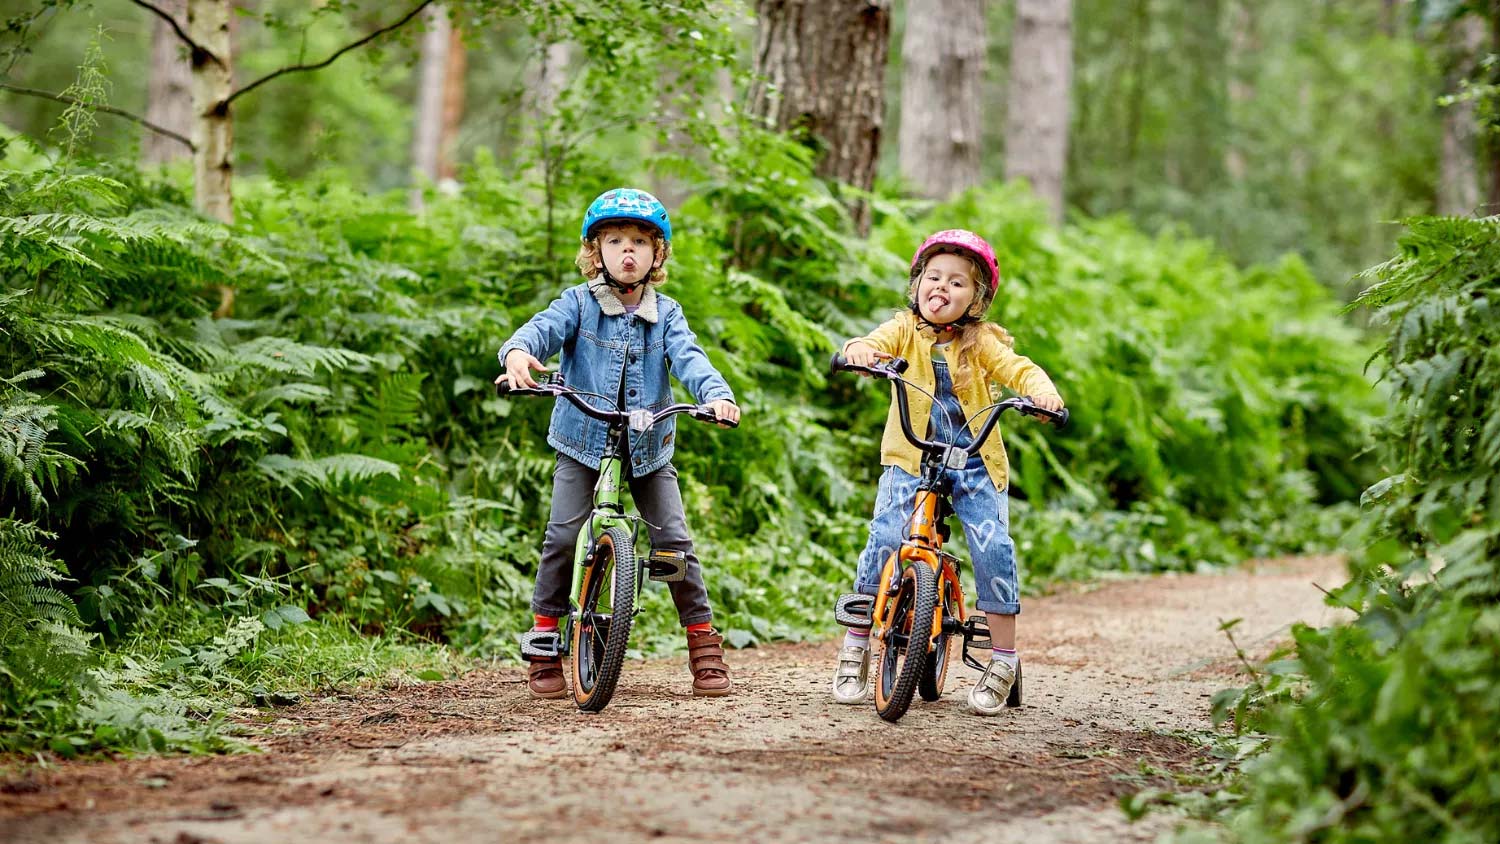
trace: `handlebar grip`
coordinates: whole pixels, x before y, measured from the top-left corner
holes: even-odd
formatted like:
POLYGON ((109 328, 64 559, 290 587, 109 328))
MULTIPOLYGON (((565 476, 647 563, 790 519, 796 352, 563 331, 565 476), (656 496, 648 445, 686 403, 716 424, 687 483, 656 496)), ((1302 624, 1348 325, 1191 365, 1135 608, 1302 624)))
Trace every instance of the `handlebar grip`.
POLYGON ((697 420, 710 423, 722 425, 731 428, 735 428, 739 427, 739 422, 720 418, 717 414, 705 406, 691 412, 690 415, 697 420))
POLYGON ((1030 404, 1030 398, 1025 396, 1026 404, 1022 407, 1016 409, 1027 415, 1044 418, 1050 421, 1056 428, 1061 429, 1067 426, 1070 418, 1069 410, 1065 407, 1059 411, 1052 411, 1030 404))
POLYGON ((513 387, 509 380, 495 382, 495 389, 496 395, 502 397, 518 395, 533 395, 542 396, 553 395, 553 391, 541 388, 554 385, 561 386, 562 382, 560 373, 555 373, 541 379, 537 388, 513 387))
POLYGON ((830 372, 853 372, 864 373, 884 378, 888 377, 892 374, 901 374, 905 372, 909 365, 905 359, 897 357, 890 358, 883 363, 873 367, 867 367, 850 364, 842 353, 834 353, 830 361, 830 372))

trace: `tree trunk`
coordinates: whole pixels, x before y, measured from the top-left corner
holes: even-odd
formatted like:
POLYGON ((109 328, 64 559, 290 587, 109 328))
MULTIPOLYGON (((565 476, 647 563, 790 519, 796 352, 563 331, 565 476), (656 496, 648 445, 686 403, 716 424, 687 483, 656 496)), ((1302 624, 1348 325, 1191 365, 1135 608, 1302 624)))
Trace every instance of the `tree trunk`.
POLYGON ((1244 151, 1241 146, 1243 135, 1239 128, 1242 124, 1242 111, 1255 100, 1255 86, 1251 76, 1252 64, 1260 50, 1260 40, 1251 3, 1241 0, 1234 3, 1229 11, 1231 17, 1227 79, 1228 116, 1226 122, 1228 135, 1224 156, 1224 169, 1230 180, 1237 183, 1245 179, 1248 168, 1244 151))
POLYGON ((985 24, 982 0, 909 0, 902 49, 901 124, 899 134, 900 173, 910 187, 922 196, 943 200, 980 183, 980 147, 982 128, 981 86, 984 74, 985 24))
MULTIPOLYGON (((880 146, 884 105, 884 79, 891 21, 891 0, 757 0, 757 28, 754 65, 757 80, 749 92, 749 111, 780 131, 802 132, 821 151, 814 169, 819 176, 867 190, 873 186, 880 146)), ((851 213, 861 234, 869 231, 870 211, 864 202, 850 203, 851 213)))
MULTIPOLYGON (((1444 108, 1439 184, 1437 198, 1437 213, 1444 215, 1467 216, 1475 213, 1480 203, 1479 172, 1477 142, 1479 131, 1474 100, 1464 98, 1444 108)), ((1453 47, 1446 87, 1448 93, 1457 93, 1462 80, 1473 76, 1487 33, 1485 21, 1474 15, 1466 15, 1454 21, 1450 41, 1453 47)))
POLYGON ((421 41, 416 114, 412 148, 413 168, 418 178, 409 195, 409 204, 414 211, 422 209, 422 182, 435 183, 439 176, 439 163, 443 125, 444 98, 450 40, 450 23, 446 10, 439 6, 431 6, 424 13, 425 32, 421 41))
POLYGON ((545 120, 550 116, 556 105, 557 100, 566 84, 568 69, 572 61, 573 48, 569 42, 556 42, 546 45, 542 51, 536 68, 530 76, 528 86, 534 93, 533 108, 537 120, 545 120))
POLYGON ((464 114, 466 98, 467 53, 462 40, 462 32, 458 26, 450 26, 443 100, 442 131, 439 145, 438 180, 452 180, 457 176, 456 149, 459 130, 464 114))
MULTIPOLYGON (((157 17, 153 26, 151 45, 151 62, 148 86, 146 120, 184 136, 190 136, 193 129, 192 70, 187 49, 167 22, 157 17)), ((148 130, 144 135, 142 146, 142 162, 148 165, 168 163, 191 155, 191 150, 176 140, 148 130)), ((159 0, 158 6, 178 21, 185 20, 186 0, 159 0)))
POLYGON ((1017 0, 1015 25, 1012 43, 1005 154, 1007 179, 1020 177, 1030 182, 1036 194, 1047 204, 1054 222, 1061 222, 1064 205, 1064 172, 1067 156, 1072 70, 1071 0, 1017 0))
MULTIPOLYGON (((1485 212, 1488 215, 1500 214, 1500 139, 1497 135, 1496 119, 1492 116, 1485 148, 1489 171, 1488 206, 1485 212)), ((1488 49, 1490 53, 1500 52, 1500 0, 1491 0, 1488 16, 1490 28, 1488 49)), ((1493 66, 1489 70, 1488 82, 1494 84, 1500 81, 1500 70, 1493 66)))
POLYGON ((663 63, 658 71, 657 105, 656 109, 658 124, 656 135, 651 144, 656 153, 652 157, 652 193, 671 210, 680 206, 687 196, 687 184, 679 175, 680 165, 668 160, 689 157, 693 154, 693 142, 680 127, 686 118, 679 103, 679 71, 669 63, 663 63))
POLYGON ((1150 33, 1152 22, 1148 0, 1135 0, 1131 22, 1131 33, 1127 40, 1129 47, 1129 92, 1126 102, 1124 164, 1124 182, 1121 204, 1128 207, 1133 203, 1135 187, 1138 180, 1138 162, 1148 76, 1150 72, 1150 33))
POLYGON ((197 147, 194 158, 195 205, 200 212, 226 223, 233 223, 232 188, 233 165, 231 160, 233 136, 232 114, 227 100, 231 93, 230 0, 187 0, 187 34, 202 49, 193 51, 191 58, 194 119, 193 139, 197 147))

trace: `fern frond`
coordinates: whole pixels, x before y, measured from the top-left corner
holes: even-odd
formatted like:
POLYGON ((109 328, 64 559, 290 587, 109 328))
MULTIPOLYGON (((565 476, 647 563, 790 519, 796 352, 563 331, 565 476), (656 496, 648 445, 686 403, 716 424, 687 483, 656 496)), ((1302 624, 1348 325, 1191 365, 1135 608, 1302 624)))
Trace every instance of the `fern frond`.
POLYGON ((233 357, 227 363, 231 371, 250 369, 307 376, 321 368, 330 372, 373 364, 373 360, 370 356, 344 349, 305 344, 279 337, 260 337, 233 347, 233 357))
MULTIPOLYGON (((65 568, 40 544, 42 539, 56 538, 32 523, 0 517, 0 627, 8 638, 44 622, 66 625, 78 623, 77 609, 68 597, 50 585, 67 579, 65 568)), ((13 641, 0 640, 1 652, 13 641)))
POLYGON ((262 473, 288 489, 298 491, 300 487, 323 489, 339 483, 366 480, 381 476, 400 478, 400 467, 390 462, 358 454, 338 454, 315 459, 301 459, 282 454, 269 454, 259 459, 255 465, 262 473))

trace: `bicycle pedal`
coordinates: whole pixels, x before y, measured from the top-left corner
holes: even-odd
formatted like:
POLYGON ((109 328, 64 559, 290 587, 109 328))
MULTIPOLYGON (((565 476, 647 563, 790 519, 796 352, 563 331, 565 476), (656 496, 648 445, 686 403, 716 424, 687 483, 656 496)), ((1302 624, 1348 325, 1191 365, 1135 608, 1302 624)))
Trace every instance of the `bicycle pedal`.
POLYGON ((969 619, 963 628, 963 632, 966 650, 970 648, 989 650, 993 648, 992 637, 987 622, 983 615, 976 614, 969 619))
POLYGON ((875 597, 860 593, 846 593, 837 600, 835 610, 835 619, 837 623, 848 627, 860 629, 869 629, 872 625, 872 615, 875 597))
POLYGON ((522 634, 520 644, 522 657, 554 658, 563 655, 563 640, 560 632, 555 630, 547 631, 529 631, 522 634))
POLYGON ((653 549, 647 560, 647 568, 651 580, 661 582, 679 582, 684 580, 686 576, 686 565, 685 552, 679 550, 653 549))

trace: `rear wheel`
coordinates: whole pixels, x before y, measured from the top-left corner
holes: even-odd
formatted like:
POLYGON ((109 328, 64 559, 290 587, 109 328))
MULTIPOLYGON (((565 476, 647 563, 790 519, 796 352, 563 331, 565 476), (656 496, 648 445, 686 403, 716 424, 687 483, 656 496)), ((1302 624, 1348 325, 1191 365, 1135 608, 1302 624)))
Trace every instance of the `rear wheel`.
POLYGON ((595 712, 604 709, 610 702, 621 672, 633 619, 636 582, 638 578, 638 563, 630 533, 622 528, 613 526, 597 538, 591 562, 584 571, 580 593, 579 617, 573 626, 570 663, 574 699, 580 710, 595 712))
POLYGON ((898 592, 891 600, 888 617, 890 621, 879 663, 875 686, 876 708, 881 718, 893 722, 899 720, 907 711, 928 658, 928 645, 937 600, 935 576, 931 568, 920 560, 905 564, 898 592))
MULTIPOLYGON (((946 628, 939 635, 924 667, 918 688, 921 698, 926 701, 935 701, 941 698, 944 689, 949 663, 950 644, 952 637, 946 628)), ((939 609, 945 619, 952 618, 956 624, 959 615, 955 584, 946 578, 941 581, 943 594, 939 609)))

